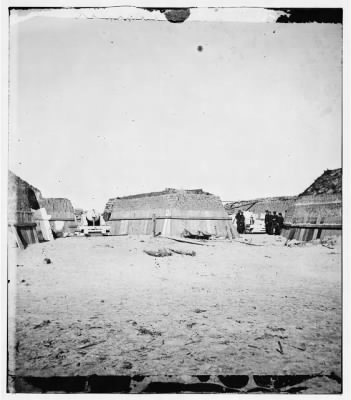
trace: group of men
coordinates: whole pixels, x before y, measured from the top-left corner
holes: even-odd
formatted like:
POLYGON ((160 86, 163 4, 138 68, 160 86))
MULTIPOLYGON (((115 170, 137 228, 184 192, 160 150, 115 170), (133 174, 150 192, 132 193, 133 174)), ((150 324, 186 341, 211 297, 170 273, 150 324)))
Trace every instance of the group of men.
POLYGON ((283 217, 281 212, 277 214, 274 210, 272 214, 269 210, 266 210, 265 219, 265 225, 266 233, 270 235, 280 235, 282 228, 283 230, 284 222, 284 217, 283 217))
MULTIPOLYGON (((280 235, 284 225, 284 218, 282 213, 276 213, 276 210, 272 213, 268 210, 266 210, 265 219, 265 229, 267 234, 272 235, 280 235)), ((243 211, 239 210, 235 217, 237 228, 238 233, 241 234, 245 233, 246 227, 245 217, 243 211)), ((251 217, 250 224, 254 223, 253 217, 251 217)))

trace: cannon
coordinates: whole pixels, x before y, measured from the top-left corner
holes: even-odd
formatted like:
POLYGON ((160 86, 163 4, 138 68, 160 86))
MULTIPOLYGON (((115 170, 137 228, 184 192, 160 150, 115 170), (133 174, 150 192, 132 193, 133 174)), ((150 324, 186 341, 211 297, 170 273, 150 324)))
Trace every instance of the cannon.
POLYGON ((99 235, 110 235, 110 226, 106 224, 106 223, 102 215, 93 209, 87 212, 82 214, 81 219, 81 225, 79 230, 86 235, 92 235, 90 234, 99 235))

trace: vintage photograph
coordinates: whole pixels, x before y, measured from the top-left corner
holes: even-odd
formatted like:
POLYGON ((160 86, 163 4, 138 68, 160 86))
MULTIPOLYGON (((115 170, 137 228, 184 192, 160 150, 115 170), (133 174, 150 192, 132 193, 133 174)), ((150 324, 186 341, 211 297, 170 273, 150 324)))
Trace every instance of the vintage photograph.
POLYGON ((343 8, 242 8, 228 7, 150 8, 128 7, 9 8, 9 76, 7 196, 7 393, 153 393, 342 394, 343 176, 343 8))

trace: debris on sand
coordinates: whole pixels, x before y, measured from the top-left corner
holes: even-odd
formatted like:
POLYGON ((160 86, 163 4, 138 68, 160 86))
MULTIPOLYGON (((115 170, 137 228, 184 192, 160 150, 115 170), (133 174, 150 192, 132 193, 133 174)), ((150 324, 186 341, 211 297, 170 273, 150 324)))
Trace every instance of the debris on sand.
POLYGON ((158 251, 150 250, 144 250, 145 253, 151 256, 156 257, 163 257, 172 256, 172 252, 166 249, 167 248, 163 248, 161 249, 156 250, 158 251))
POLYGON ((256 244, 252 243, 252 240, 249 241, 248 239, 243 239, 245 240, 235 240, 235 242, 236 242, 248 245, 255 246, 261 246, 261 247, 264 245, 260 244, 256 244))
POLYGON ((39 324, 36 325, 32 328, 35 329, 40 328, 46 326, 50 324, 52 322, 49 320, 45 320, 39 324))
POLYGON ((285 328, 275 327, 274 327, 267 325, 267 329, 271 329, 270 330, 275 332, 279 331, 283 331, 287 330, 285 328))
POLYGON ((49 264, 53 263, 52 262, 50 258, 44 258, 44 263, 49 264))
POLYGON ((165 239, 173 240, 179 242, 192 244, 204 246, 212 246, 214 245, 210 244, 198 241, 198 242, 194 240, 190 240, 173 237, 167 236, 162 236, 162 238, 167 238, 165 239))
POLYGON ((168 248, 161 248, 156 251, 154 250, 144 250, 145 253, 151 256, 156 257, 163 257, 172 256, 173 253, 183 255, 191 256, 195 256, 197 252, 193 251, 189 251, 176 249, 168 248))
POLYGON ((151 330, 144 327, 139 327, 138 330, 139 333, 143 335, 148 335, 146 334, 153 336, 160 336, 163 334, 160 332, 155 330, 151 330))
POLYGON ((174 253, 182 255, 192 256, 196 256, 196 252, 194 251, 187 251, 183 250, 173 249, 170 248, 169 250, 174 253))
POLYGON ((210 239, 212 235, 210 234, 205 233, 199 230, 196 234, 195 234, 191 232, 186 229, 185 228, 181 235, 185 238, 190 239, 192 239, 209 240, 210 239))
POLYGON ((50 339, 46 339, 48 340, 45 340, 41 343, 46 347, 52 347, 53 343, 54 345, 54 340, 50 339))
POLYGON ((263 335, 255 338, 254 340, 271 339, 273 338, 286 339, 289 337, 287 336, 279 335, 273 334, 275 335, 268 333, 264 333, 263 335))
POLYGON ((295 239, 289 240, 288 238, 285 243, 285 246, 290 247, 298 246, 303 247, 308 247, 317 245, 321 245, 330 249, 334 249, 336 247, 334 247, 337 243, 337 239, 333 237, 327 237, 327 238, 320 240, 320 239, 305 241, 299 241, 295 239))
POLYGON ((295 239, 291 239, 293 240, 288 240, 285 242, 285 246, 289 247, 300 246, 305 246, 306 244, 306 242, 299 241, 295 239))
POLYGON ((62 349, 58 348, 57 350, 56 348, 57 352, 55 356, 56 359, 65 359, 66 357, 65 353, 67 352, 62 349))
POLYGON ((320 241, 323 247, 326 247, 330 249, 334 249, 337 243, 337 239, 334 237, 326 237, 320 241))
POLYGON ((122 368, 125 369, 132 369, 133 367, 132 363, 128 361, 124 361, 122 364, 122 368))
POLYGON ((279 349, 277 349, 275 350, 281 354, 284 354, 283 349, 283 348, 280 341, 278 341, 279 349))
POLYGON ((301 351, 306 351, 306 347, 305 343, 302 343, 298 346, 297 346, 289 344, 287 345, 293 348, 297 349, 301 351))
POLYGON ((74 334, 77 336, 81 336, 82 334, 82 329, 79 327, 75 327, 73 330, 74 334))
POLYGON ((101 341, 87 344, 83 346, 81 346, 77 349, 81 349, 79 350, 91 347, 105 342, 105 340, 103 340, 101 341))
POLYGON ((196 313, 203 313, 207 311, 208 310, 196 308, 194 311, 196 313))

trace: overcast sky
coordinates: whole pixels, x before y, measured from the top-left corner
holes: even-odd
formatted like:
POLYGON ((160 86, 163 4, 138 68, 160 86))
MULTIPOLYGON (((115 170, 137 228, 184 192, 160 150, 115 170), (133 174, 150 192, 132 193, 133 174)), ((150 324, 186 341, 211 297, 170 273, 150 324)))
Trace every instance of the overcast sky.
POLYGON ((172 24, 166 21, 123 21, 64 18, 41 16, 18 22, 11 27, 10 44, 10 144, 9 166, 14 172, 40 189, 45 197, 68 197, 75 207, 103 209, 108 198, 144 192, 162 190, 166 187, 189 189, 200 188, 218 195, 224 200, 248 199, 257 197, 299 194, 326 169, 341 168, 341 25, 327 24, 291 24, 187 21, 181 24, 172 24))

